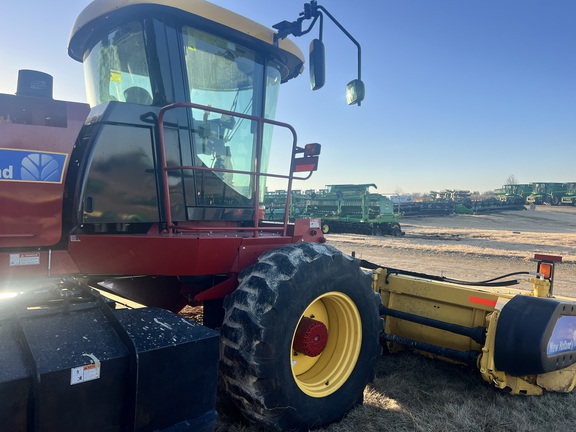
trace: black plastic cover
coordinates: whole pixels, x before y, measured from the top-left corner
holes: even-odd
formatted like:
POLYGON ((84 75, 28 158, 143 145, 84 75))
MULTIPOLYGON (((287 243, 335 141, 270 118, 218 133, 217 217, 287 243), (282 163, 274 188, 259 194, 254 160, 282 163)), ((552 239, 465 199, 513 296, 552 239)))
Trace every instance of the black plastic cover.
POLYGON ((20 70, 18 75, 17 92, 16 94, 22 96, 29 96, 46 98, 51 99, 53 95, 53 77, 46 73, 33 70, 20 70))
POLYGON ((17 431, 40 430, 44 432, 78 431, 93 432, 135 430, 141 432, 164 431, 213 431, 218 417, 215 410, 219 349, 219 336, 215 331, 194 323, 165 310, 153 308, 116 310, 114 315, 135 343, 137 357, 137 382, 132 379, 134 358, 100 308, 54 314, 36 314, 0 319, 0 422, 2 430, 17 431))
POLYGON ((576 303, 552 298, 543 298, 521 295, 516 295, 503 308, 499 318, 495 338, 495 348, 494 359, 496 368, 513 376, 535 375, 562 369, 576 362, 576 303))

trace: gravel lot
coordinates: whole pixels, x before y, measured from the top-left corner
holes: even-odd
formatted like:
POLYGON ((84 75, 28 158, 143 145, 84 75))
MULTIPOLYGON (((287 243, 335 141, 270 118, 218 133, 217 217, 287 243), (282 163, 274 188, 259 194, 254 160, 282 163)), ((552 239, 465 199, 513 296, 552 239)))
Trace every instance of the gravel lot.
POLYGON ((455 215, 442 217, 408 218, 401 220, 402 228, 407 234, 403 237, 378 237, 347 234, 333 234, 327 236, 329 243, 346 253, 355 252, 356 256, 384 266, 422 272, 470 281, 483 280, 515 271, 535 271, 536 267, 533 258, 536 253, 563 256, 563 263, 557 266, 555 275, 554 292, 559 295, 576 297, 576 207, 560 207, 538 206, 536 210, 516 211, 479 215, 455 215))

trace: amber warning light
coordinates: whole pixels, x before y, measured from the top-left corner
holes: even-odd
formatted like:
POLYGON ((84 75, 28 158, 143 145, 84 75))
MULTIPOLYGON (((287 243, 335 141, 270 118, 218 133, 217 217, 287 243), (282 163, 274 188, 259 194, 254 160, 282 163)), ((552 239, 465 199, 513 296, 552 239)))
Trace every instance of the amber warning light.
POLYGON ((539 273, 546 279, 550 279, 552 275, 552 264, 543 262, 539 264, 538 273, 539 273))
POLYGON ((537 273, 541 274, 545 279, 551 279, 554 274, 554 263, 562 263, 562 256, 547 255, 539 254, 535 254, 534 257, 535 260, 538 261, 537 268, 537 273))
POLYGON ((554 274, 554 267, 556 263, 562 263, 562 257, 560 256, 539 254, 535 254, 534 258, 537 262, 537 273, 550 282, 550 286, 549 295, 551 296, 553 292, 554 274))

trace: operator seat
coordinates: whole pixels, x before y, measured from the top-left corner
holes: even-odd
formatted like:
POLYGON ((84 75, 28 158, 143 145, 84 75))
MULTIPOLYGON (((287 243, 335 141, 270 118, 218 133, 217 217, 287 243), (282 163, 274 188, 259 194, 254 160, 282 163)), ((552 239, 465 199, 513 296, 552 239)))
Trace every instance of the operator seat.
POLYGON ((140 104, 145 105, 152 105, 152 98, 148 92, 148 91, 140 87, 130 87, 124 91, 125 102, 140 104))

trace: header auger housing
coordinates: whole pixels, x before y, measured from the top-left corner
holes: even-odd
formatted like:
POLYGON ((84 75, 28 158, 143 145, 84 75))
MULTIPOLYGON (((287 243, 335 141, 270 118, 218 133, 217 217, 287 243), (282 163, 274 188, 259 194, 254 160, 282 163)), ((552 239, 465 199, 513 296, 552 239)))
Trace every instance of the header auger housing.
POLYGON ((386 322, 381 338, 389 353, 409 349, 434 357, 468 365, 479 370, 484 380, 498 388, 508 390, 511 394, 540 395, 545 391, 570 392, 576 385, 576 302, 572 299, 553 296, 552 289, 555 263, 561 262, 561 257, 536 254, 537 268, 535 273, 519 272, 480 282, 466 282, 395 269, 388 269, 366 263, 362 265, 374 268, 374 287, 381 295, 382 303, 380 311, 386 322), (530 284, 531 289, 522 291, 509 288, 522 283, 530 284))

